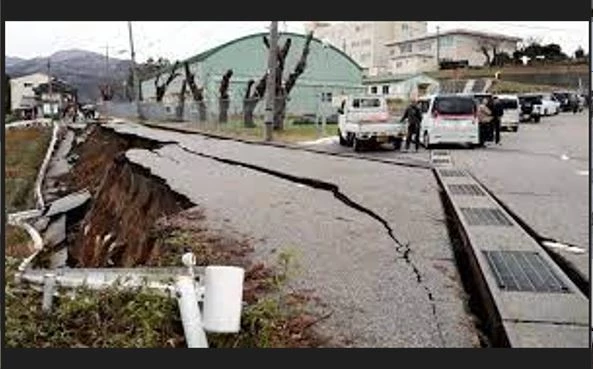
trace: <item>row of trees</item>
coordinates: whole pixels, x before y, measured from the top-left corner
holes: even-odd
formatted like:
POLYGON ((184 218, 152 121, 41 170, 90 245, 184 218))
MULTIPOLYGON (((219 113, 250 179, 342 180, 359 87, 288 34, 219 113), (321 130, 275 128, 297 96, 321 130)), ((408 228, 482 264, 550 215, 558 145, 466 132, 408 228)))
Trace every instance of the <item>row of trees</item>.
MULTIPOLYGON (((137 73, 140 80, 146 79, 156 75, 154 81, 156 101, 161 103, 171 83, 178 77, 184 77, 180 90, 178 116, 182 117, 188 87, 192 99, 197 104, 200 121, 205 121, 207 117, 207 105, 204 94, 204 86, 200 84, 195 75, 191 71, 188 63, 175 62, 172 66, 169 60, 162 58, 155 60, 151 58, 137 66, 137 73), (166 78, 162 70, 166 69, 170 69, 166 78)), ((309 33, 306 37, 302 52, 294 69, 283 82, 286 59, 291 49, 292 41, 289 37, 283 45, 278 47, 275 86, 275 94, 276 98, 273 125, 276 130, 283 129, 286 110, 286 102, 298 79, 305 70, 313 34, 309 33)), ((243 100, 243 120, 245 127, 254 127, 254 112, 258 104, 265 96, 268 73, 267 71, 256 81, 252 79, 248 81, 243 100)), ((228 112, 230 104, 229 89, 234 70, 230 69, 224 73, 220 82, 218 93, 218 122, 223 123, 228 122, 228 112)), ((107 86, 100 86, 101 94, 104 100, 108 101, 112 99, 113 95, 107 86)), ((134 96, 132 89, 128 88, 126 94, 131 102, 134 96)), ((126 86, 133 86, 133 80, 131 70, 126 86)), ((263 43, 268 50, 270 46, 268 38, 264 35, 263 43)), ((138 100, 143 100, 141 95, 138 100)))
POLYGON ((480 50, 484 55, 486 59, 485 66, 500 66, 516 64, 523 64, 523 57, 529 58, 529 64, 539 60, 544 63, 550 63, 565 62, 570 60, 585 61, 589 58, 581 47, 577 50, 572 57, 566 54, 562 49, 560 45, 552 43, 548 44, 542 44, 535 40, 530 40, 522 46, 511 55, 505 52, 499 52, 500 44, 491 40, 482 40, 480 50))

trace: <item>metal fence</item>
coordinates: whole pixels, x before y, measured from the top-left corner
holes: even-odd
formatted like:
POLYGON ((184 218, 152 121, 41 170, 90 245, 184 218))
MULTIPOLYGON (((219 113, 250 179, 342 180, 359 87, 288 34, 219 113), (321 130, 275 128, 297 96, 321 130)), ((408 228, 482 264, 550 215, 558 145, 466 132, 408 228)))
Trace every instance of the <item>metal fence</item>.
MULTIPOLYGON (((160 102, 148 101, 136 102, 104 102, 98 105, 98 110, 101 115, 118 118, 137 119, 155 122, 165 122, 170 123, 179 122, 192 123, 196 125, 213 126, 227 125, 234 127, 250 127, 263 125, 265 118, 265 99, 240 99, 236 98, 222 99, 211 99, 200 101, 195 101, 190 98, 183 102, 171 100, 160 102)), ((321 122, 325 119, 328 124, 337 123, 337 113, 341 97, 333 97, 324 95, 319 97, 319 102, 307 108, 292 103, 292 99, 277 98, 275 103, 279 106, 285 106, 283 117, 284 126, 301 125, 313 125, 321 122)))

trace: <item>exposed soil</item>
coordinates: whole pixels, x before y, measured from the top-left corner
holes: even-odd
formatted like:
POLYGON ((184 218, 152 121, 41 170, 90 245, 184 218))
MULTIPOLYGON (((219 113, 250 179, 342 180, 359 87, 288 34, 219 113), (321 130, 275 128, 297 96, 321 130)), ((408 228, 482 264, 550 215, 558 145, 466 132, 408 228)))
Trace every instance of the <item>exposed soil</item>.
MULTIPOLYGON (((314 296, 312 291, 287 291, 283 284, 288 274, 290 257, 280 254, 277 265, 270 266, 255 262, 249 257, 253 250, 248 238, 225 231, 208 229, 203 211, 184 197, 170 190, 164 180, 154 176, 147 170, 128 161, 123 154, 132 148, 154 149, 159 146, 151 142, 131 137, 123 137, 101 127, 95 127, 84 142, 73 150, 79 158, 69 175, 61 179, 72 191, 88 188, 93 196, 90 207, 80 224, 73 227, 75 234, 69 236, 69 265, 73 267, 90 267, 179 266, 182 254, 191 250, 196 256, 198 265, 233 265, 243 267, 246 271, 244 286, 244 308, 241 333, 234 335, 209 335, 210 347, 316 347, 326 345, 328 341, 314 331, 315 323, 324 318, 323 314, 311 313, 312 307, 319 312, 322 305, 314 296)), ((168 337, 161 337, 176 347, 184 347, 183 333, 178 320, 171 320, 172 326, 162 330, 168 337)), ((96 343, 78 337, 80 345, 96 347, 96 343)), ((103 342, 99 346, 110 345, 103 342)))

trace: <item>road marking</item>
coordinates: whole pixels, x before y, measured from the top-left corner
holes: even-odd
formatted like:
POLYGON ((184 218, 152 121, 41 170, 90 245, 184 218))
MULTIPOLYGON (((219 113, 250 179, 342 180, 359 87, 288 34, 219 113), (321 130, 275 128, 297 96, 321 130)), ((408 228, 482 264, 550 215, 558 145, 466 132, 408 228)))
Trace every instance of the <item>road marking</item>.
POLYGON ((589 175, 589 171, 587 170, 581 170, 576 172, 578 173, 576 174, 583 176, 587 176, 589 175))
POLYGON ((564 154, 560 157, 562 158, 560 159, 565 161, 570 159, 570 157, 568 155, 564 154))

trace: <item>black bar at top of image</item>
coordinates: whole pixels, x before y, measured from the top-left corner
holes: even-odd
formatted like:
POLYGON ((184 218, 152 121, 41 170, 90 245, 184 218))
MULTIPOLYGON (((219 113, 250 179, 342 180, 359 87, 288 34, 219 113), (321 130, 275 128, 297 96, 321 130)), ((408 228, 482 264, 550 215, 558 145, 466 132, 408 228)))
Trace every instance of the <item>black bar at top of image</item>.
POLYGON ((498 20, 513 21, 552 21, 589 20, 591 13, 590 3, 584 0, 576 1, 554 2, 544 6, 545 2, 532 0, 501 0, 481 2, 464 0, 430 1, 366 2, 349 2, 302 0, 290 3, 279 2, 275 0, 190 2, 184 1, 148 2, 104 0, 86 5, 80 1, 68 0, 42 1, 32 3, 24 1, 6 0, 1 2, 2 10, 1 14, 4 20, 76 20, 80 21, 105 20, 164 20, 177 21, 237 20, 235 21, 282 19, 288 21, 322 20, 333 21, 373 20, 474 21, 494 21, 498 20))
POLYGON ((178 350, 172 349, 150 350, 94 350, 80 349, 76 350, 40 349, 10 349, 3 352, 6 360, 3 369, 22 368, 37 368, 41 367, 66 369, 73 368, 141 368, 198 367, 233 368, 264 367, 282 368, 290 363, 293 368, 314 364, 329 367, 357 367, 426 368, 484 369, 517 368, 535 368, 542 369, 553 368, 582 369, 591 368, 591 351, 587 349, 555 349, 541 350, 519 349, 486 349, 482 350, 462 349, 386 349, 366 350, 362 349, 274 350, 242 350, 230 349, 216 350, 178 350))

